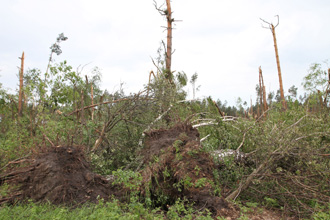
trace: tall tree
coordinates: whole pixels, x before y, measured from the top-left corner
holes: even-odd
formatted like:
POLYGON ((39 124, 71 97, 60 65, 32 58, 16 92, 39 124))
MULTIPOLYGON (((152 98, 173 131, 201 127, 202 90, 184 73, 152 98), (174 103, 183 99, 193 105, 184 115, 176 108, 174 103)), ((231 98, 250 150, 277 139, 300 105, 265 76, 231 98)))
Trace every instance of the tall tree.
POLYGON ((276 16, 278 20, 276 25, 274 26, 273 24, 266 21, 260 18, 264 23, 268 24, 268 27, 263 26, 263 27, 271 30, 273 37, 274 44, 275 50, 276 59, 278 72, 280 88, 281 97, 282 105, 284 109, 287 109, 287 106, 286 101, 284 96, 284 92, 282 80, 282 76, 281 72, 280 63, 278 52, 277 40, 276 39, 275 29, 279 24, 279 17, 277 14, 276 16))

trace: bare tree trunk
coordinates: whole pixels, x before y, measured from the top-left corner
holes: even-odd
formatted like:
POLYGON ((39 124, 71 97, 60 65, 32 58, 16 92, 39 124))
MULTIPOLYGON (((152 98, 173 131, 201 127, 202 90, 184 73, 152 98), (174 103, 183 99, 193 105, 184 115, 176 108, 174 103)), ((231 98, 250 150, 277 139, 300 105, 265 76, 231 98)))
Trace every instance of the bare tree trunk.
POLYGON ((324 109, 323 108, 323 104, 322 95, 320 90, 317 90, 319 98, 320 106, 320 110, 324 109))
POLYGON ((225 198, 228 200, 236 200, 240 193, 249 187, 249 186, 255 178, 255 176, 259 174, 259 175, 263 173, 267 168, 267 166, 266 166, 269 161, 266 161, 261 164, 249 175, 245 181, 246 182, 241 183, 238 188, 225 198))
POLYGON ((330 92, 330 68, 328 68, 328 84, 326 88, 324 100, 323 102, 324 105, 327 109, 327 98, 330 92))
POLYGON ((213 101, 213 102, 216 107, 218 111, 222 118, 223 117, 224 119, 224 114, 223 113, 215 101, 213 101))
POLYGON ((173 79, 171 67, 172 53, 172 32, 173 28, 172 26, 173 24, 176 20, 173 18, 172 17, 171 0, 166 0, 166 9, 163 9, 162 6, 158 7, 157 4, 156 0, 154 0, 154 5, 156 9, 161 15, 166 17, 167 23, 167 43, 166 47, 164 41, 162 41, 165 51, 165 70, 164 74, 166 79, 172 84, 173 84, 173 79))
POLYGON ((84 119, 85 121, 84 114, 84 93, 82 89, 81 92, 81 110, 82 108, 81 115, 81 123, 84 124, 85 124, 85 123, 84 119))
POLYGON ((279 79, 280 91, 282 103, 283 108, 286 109, 287 109, 287 104, 284 96, 284 92, 282 80, 282 76, 281 72, 280 63, 278 52, 277 41, 276 39, 275 28, 273 24, 271 24, 271 29, 273 37, 275 50, 276 59, 278 72, 279 79))
POLYGON ((282 103, 283 109, 286 110, 287 108, 287 104, 284 96, 284 92, 282 80, 282 76, 281 71, 279 58, 278 51, 277 42, 276 38, 275 29, 279 24, 279 17, 277 14, 276 18, 277 16, 278 21, 276 25, 274 26, 273 24, 266 21, 260 18, 264 23, 268 24, 268 27, 263 27, 271 30, 273 37, 274 44, 275 50, 276 59, 278 72, 279 79, 280 91, 282 103))
POLYGON ((23 104, 22 106, 23 92, 23 80, 24 64, 24 51, 22 54, 21 61, 21 65, 19 77, 20 84, 19 89, 19 95, 18 112, 18 117, 21 117, 22 115, 22 110, 23 104))
POLYGON ((259 106, 260 106, 258 102, 257 103, 257 118, 259 118, 261 114, 260 115, 260 110, 259 106))
MULTIPOLYGON (((93 86, 91 83, 91 105, 95 104, 93 102, 93 86)), ((92 116, 92 122, 94 119, 94 108, 92 108, 92 114, 91 112, 92 116)))
POLYGON ((259 67, 259 73, 261 81, 262 90, 263 102, 263 110, 266 111, 268 110, 267 100, 266 97, 266 90, 264 84, 263 78, 262 71, 261 67, 259 67))
POLYGON ((172 51, 172 23, 173 21, 172 16, 171 5, 170 0, 166 0, 167 10, 166 14, 167 22, 167 41, 166 60, 166 73, 169 80, 172 84, 172 74, 171 69, 172 51))
POLYGON ((260 109, 260 113, 262 114, 264 110, 263 107, 263 101, 262 96, 263 98, 263 92, 261 79, 262 75, 261 77, 262 71, 260 66, 259 68, 259 97, 260 109))
POLYGON ((250 114, 253 118, 253 109, 252 98, 250 98, 250 114))

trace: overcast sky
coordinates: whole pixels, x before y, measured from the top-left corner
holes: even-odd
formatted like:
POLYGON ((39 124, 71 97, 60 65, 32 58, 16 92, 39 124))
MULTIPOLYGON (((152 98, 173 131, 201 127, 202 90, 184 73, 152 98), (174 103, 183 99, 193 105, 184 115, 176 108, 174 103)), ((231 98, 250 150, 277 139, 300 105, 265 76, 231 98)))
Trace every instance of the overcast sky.
MULTIPOLYGON (((330 58, 330 30, 329 26, 330 16, 330 1, 326 0, 206 0, 172 0, 173 17, 183 22, 177 22, 173 34, 173 47, 175 51, 172 58, 172 70, 186 72, 189 77, 197 71, 199 77, 196 85, 201 85, 198 97, 212 96, 214 99, 227 100, 232 106, 238 97, 249 103, 250 97, 255 101, 255 86, 258 82, 258 66, 262 67, 267 92, 278 90, 278 79, 272 35, 270 30, 262 28, 260 18, 276 23, 276 15, 280 15, 280 22, 276 30, 285 94, 290 86, 295 85, 299 88, 298 92, 303 93, 301 83, 311 63, 321 63, 330 58)), ((56 62, 65 60, 76 69, 80 65, 89 64, 83 69, 83 74, 89 74, 91 69, 96 66, 102 70, 102 88, 112 92, 119 88, 119 83, 124 82, 125 92, 139 92, 147 82, 150 70, 155 70, 150 57, 156 57, 160 41, 166 37, 166 33, 161 26, 165 26, 166 22, 155 9, 152 0, 49 0, 0 0, 0 84, 14 92, 18 84, 17 74, 20 63, 19 57, 25 51, 25 69, 38 68, 45 72, 50 52, 49 48, 55 41, 58 34, 64 33, 69 39, 61 44, 62 54, 54 57, 56 62)), ((191 99, 192 90, 190 85, 189 94, 191 99)), ((157 0, 160 5, 163 0, 157 0)))

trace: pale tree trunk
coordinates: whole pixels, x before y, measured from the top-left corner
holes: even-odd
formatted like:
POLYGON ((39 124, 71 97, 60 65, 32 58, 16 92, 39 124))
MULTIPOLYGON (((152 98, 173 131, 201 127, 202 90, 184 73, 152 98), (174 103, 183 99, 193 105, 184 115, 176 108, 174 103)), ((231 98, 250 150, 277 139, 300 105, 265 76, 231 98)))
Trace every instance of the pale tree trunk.
POLYGON ((251 114, 253 118, 253 109, 252 98, 250 98, 250 116, 251 114))
MULTIPOLYGON (((93 86, 91 83, 91 105, 95 104, 93 102, 93 86)), ((92 120, 93 122, 94 118, 94 108, 92 108, 92 114, 91 112, 92 120)))
POLYGON ((171 69, 172 51, 172 25, 173 21, 172 16, 171 5, 170 0, 166 0, 167 10, 166 14, 167 22, 167 41, 166 60, 166 73, 169 80, 172 84, 172 74, 171 69))
POLYGON ((276 39, 275 28, 273 24, 271 24, 271 29, 273 37, 275 50, 276 59, 278 72, 279 79, 280 91, 282 103, 283 108, 286 109, 287 109, 287 104, 284 96, 284 92, 282 80, 282 76, 281 72, 280 63, 278 52, 277 41, 276 39))
POLYGON ((85 124, 84 109, 84 93, 82 89, 81 92, 81 110, 82 108, 81 115, 81 124, 85 124))
POLYGON ((260 108, 261 114, 262 114, 264 110, 263 107, 263 101, 262 96, 263 98, 263 92, 261 78, 261 67, 259 67, 259 98, 260 108))
POLYGON ((24 64, 24 52, 22 53, 21 62, 21 66, 19 76, 20 85, 19 86, 19 94, 18 111, 18 117, 21 117, 22 116, 22 112, 23 102, 22 103, 23 95, 23 80, 24 64))
POLYGON ((328 83, 326 88, 325 95, 323 103, 326 108, 327 106, 327 98, 330 92, 330 68, 328 68, 328 83))
POLYGON ((263 78, 262 71, 261 67, 259 67, 259 77, 261 81, 262 94, 263 100, 263 111, 267 111, 268 109, 267 101, 266 96, 266 90, 264 84, 263 78))

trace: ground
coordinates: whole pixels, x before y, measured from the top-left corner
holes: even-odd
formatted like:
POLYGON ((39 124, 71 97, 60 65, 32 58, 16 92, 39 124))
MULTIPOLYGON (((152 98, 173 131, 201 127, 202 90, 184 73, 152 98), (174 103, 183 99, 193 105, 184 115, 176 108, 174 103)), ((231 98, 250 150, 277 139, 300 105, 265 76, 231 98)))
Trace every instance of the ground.
MULTIPOLYGON (((215 180, 213 172, 216 167, 210 154, 203 151, 200 143, 198 131, 188 124, 183 123, 167 129, 154 130, 146 133, 145 148, 139 153, 143 156, 144 167, 140 172, 142 180, 138 195, 142 198, 149 197, 155 206, 159 206, 165 211, 179 199, 192 203, 197 210, 207 209, 211 211, 214 217, 221 216, 227 219, 238 219, 243 213, 250 219, 285 219, 277 212, 263 209, 251 208, 244 212, 234 203, 226 201, 217 191, 218 185, 215 180)), ((24 162, 24 166, 12 169, 0 175, 0 185, 7 183, 10 187, 10 194, 4 197, 0 197, 0 204, 6 203, 14 204, 18 201, 31 200, 37 202, 44 202, 48 201, 54 204, 61 204, 78 206, 87 202, 95 203, 101 198, 107 200, 114 197, 122 201, 129 190, 121 185, 112 184, 113 180, 109 180, 104 177, 93 172, 90 164, 85 158, 84 147, 74 146, 58 146, 49 148, 44 152, 38 153, 24 162)))

